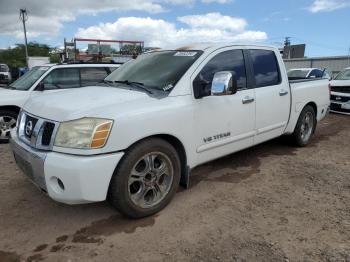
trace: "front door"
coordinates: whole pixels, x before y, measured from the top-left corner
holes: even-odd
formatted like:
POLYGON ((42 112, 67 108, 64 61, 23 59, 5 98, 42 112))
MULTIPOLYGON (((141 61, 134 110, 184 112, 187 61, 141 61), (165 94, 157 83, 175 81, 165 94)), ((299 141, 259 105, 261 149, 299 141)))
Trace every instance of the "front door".
POLYGON ((253 145, 255 117, 255 98, 254 89, 249 89, 247 85, 247 78, 245 62, 243 51, 235 49, 231 50, 225 50, 217 51, 208 58, 204 66, 194 74, 193 85, 200 85, 206 96, 195 100, 194 118, 196 129, 195 140, 196 138, 197 163, 202 163, 240 150, 253 145), (211 96, 210 94, 212 81, 215 73, 221 71, 230 71, 237 78, 238 91, 236 94, 220 96, 211 96))

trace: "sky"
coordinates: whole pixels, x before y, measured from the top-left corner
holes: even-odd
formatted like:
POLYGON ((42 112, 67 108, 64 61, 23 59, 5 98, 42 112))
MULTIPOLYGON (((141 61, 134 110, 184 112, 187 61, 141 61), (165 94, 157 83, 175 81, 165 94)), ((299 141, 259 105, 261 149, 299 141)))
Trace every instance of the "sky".
POLYGON ((254 0, 103 0, 0 0, 0 48, 7 48, 24 42, 23 29, 19 16, 19 8, 26 8, 28 12, 27 28, 28 40, 48 44, 54 47, 62 47, 64 38, 71 39, 75 37, 145 41, 145 46, 158 47, 163 47, 193 43, 204 42, 239 43, 258 43, 282 46, 285 37, 291 37, 292 44, 306 43, 306 57, 348 55, 350 51, 350 0, 272 0, 268 1, 254 0))

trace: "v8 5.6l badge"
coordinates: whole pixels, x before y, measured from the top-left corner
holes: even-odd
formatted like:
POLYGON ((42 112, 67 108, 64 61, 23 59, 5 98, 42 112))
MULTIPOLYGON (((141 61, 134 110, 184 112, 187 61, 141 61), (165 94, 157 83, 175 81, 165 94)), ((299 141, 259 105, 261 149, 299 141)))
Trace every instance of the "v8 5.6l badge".
POLYGON ((231 136, 231 133, 229 132, 225 132, 227 133, 223 133, 212 136, 211 137, 203 138, 203 141, 206 143, 212 142, 217 140, 225 138, 231 136))

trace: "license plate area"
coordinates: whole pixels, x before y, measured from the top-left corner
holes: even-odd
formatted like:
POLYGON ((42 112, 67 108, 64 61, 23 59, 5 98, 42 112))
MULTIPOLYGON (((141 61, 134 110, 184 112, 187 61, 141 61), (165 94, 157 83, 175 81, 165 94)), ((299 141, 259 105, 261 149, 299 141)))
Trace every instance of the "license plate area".
POLYGON ((30 163, 24 159, 19 155, 15 153, 14 152, 14 157, 16 162, 18 166, 26 176, 30 178, 30 179, 34 181, 34 178, 33 171, 32 167, 30 163))
POLYGON ((350 110, 350 102, 346 103, 345 103, 341 105, 342 110, 343 109, 350 110))
POLYGON ((18 167, 23 173, 27 177, 37 186, 42 189, 46 191, 46 184, 44 170, 44 162, 46 157, 46 153, 40 152, 31 152, 31 148, 23 143, 19 144, 20 142, 15 141, 16 137, 10 141, 11 147, 13 152, 14 158, 18 167))

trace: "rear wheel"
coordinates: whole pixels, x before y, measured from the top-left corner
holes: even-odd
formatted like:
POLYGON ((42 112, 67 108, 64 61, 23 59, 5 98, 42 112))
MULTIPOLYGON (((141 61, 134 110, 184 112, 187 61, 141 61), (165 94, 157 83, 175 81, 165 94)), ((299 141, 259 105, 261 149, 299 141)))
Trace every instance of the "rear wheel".
POLYGON ((306 146, 309 142, 315 129, 316 125, 316 116, 315 111, 312 106, 308 105, 302 110, 302 111, 300 115, 295 129, 293 134, 294 142, 299 146, 306 146))
POLYGON ((109 198, 112 204, 124 215, 134 218, 139 218, 151 215, 156 213, 163 209, 170 201, 176 193, 180 180, 181 170, 179 156, 175 150, 167 141, 155 138, 140 142, 128 150, 119 164, 111 181, 109 192, 109 198))
POLYGON ((11 131, 16 127, 16 124, 18 115, 16 112, 5 110, 0 110, 0 140, 1 142, 5 142, 9 140, 11 131))

